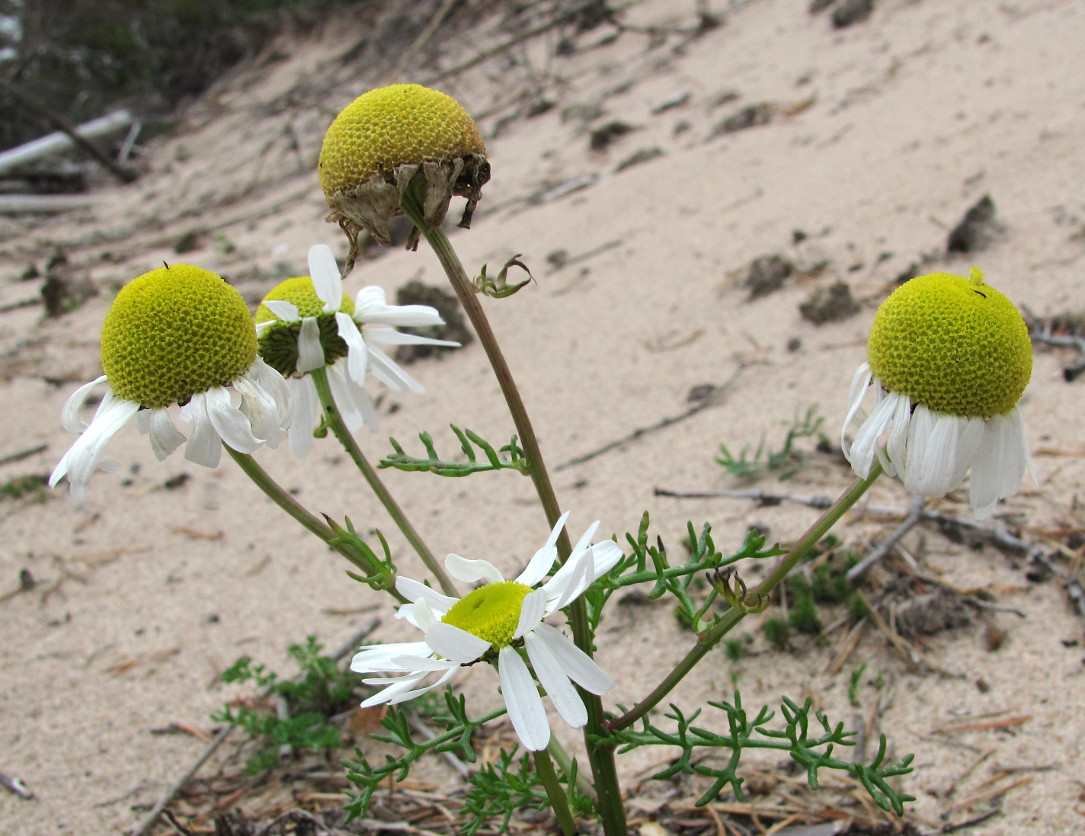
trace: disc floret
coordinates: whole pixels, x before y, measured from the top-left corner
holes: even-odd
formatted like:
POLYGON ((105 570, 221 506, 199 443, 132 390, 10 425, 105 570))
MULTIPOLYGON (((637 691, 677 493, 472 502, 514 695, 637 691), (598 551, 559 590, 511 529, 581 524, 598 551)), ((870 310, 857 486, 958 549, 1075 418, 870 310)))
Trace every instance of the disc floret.
POLYGON ((531 588, 514 580, 487 584, 469 593, 452 606, 442 619, 443 623, 451 625, 487 641, 495 651, 511 644, 517 626, 524 598, 531 592, 531 588))

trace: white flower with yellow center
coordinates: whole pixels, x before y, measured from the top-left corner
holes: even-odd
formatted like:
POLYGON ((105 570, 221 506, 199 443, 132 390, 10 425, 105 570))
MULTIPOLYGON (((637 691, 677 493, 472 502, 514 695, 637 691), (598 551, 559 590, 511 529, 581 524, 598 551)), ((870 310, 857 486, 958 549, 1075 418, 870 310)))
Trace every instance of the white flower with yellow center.
POLYGON ((148 434, 155 454, 161 461, 187 440, 175 425, 168 408, 178 405, 180 420, 193 426, 185 451, 186 459, 211 468, 219 463, 222 442, 241 453, 252 453, 263 444, 275 447, 282 438, 289 421, 285 380, 257 356, 257 340, 248 308, 237 291, 214 273, 188 265, 174 265, 143 274, 121 289, 104 320, 101 341, 101 360, 104 374, 79 388, 69 399, 61 415, 64 428, 81 435, 57 465, 49 481, 53 487, 67 474, 73 497, 82 502, 108 442, 134 416, 141 432, 148 434), (93 389, 104 382, 109 386, 89 426, 78 415, 93 389))
POLYGON ((558 520, 546 542, 516 579, 508 582, 489 561, 467 559, 454 554, 448 555, 444 564, 452 576, 465 583, 486 582, 461 598, 448 597, 417 581, 402 577, 396 579, 396 589, 411 602, 400 608, 396 614, 424 632, 423 641, 364 647, 352 660, 351 671, 394 675, 363 680, 366 684, 387 686, 363 702, 361 707, 406 701, 448 682, 460 668, 481 661, 496 661, 503 698, 516 734, 528 750, 543 750, 550 740, 550 729, 539 688, 540 684, 562 718, 573 727, 580 728, 587 722, 587 711, 572 683, 594 694, 603 694, 613 686, 613 680, 585 653, 543 619, 569 605, 595 581, 613 568, 623 554, 612 540, 589 545, 600 523, 593 523, 573 549, 569 560, 539 587, 557 558, 556 542, 567 518, 567 513, 558 520), (525 663, 521 649, 525 652, 531 668, 525 663))
POLYGON ((428 345, 457 347, 459 343, 399 332, 396 327, 424 327, 444 324, 438 312, 433 307, 418 305, 399 306, 387 304, 384 290, 376 285, 363 288, 353 301, 344 295, 340 272, 330 247, 315 244, 309 251, 310 275, 284 280, 265 297, 255 314, 260 356, 286 378, 290 388, 293 417, 290 435, 291 450, 300 458, 307 454, 321 411, 318 393, 309 373, 325 367, 332 394, 348 428, 354 433, 364 425, 377 430, 377 414, 364 386, 369 373, 393 390, 423 393, 425 388, 378 347, 382 345, 428 345))
POLYGON ((1027 469, 1034 479, 1018 403, 1029 381, 1032 365, 1031 342, 1022 316, 1006 297, 983 282, 983 274, 974 267, 969 278, 939 272, 910 279, 887 298, 876 314, 868 342, 868 362, 861 365, 853 382, 840 444, 859 477, 867 478, 876 457, 887 474, 899 476, 910 493, 923 496, 942 496, 959 486, 971 468, 970 501, 977 520, 990 516, 998 500, 1016 494, 1027 469), (867 389, 874 389, 875 405, 868 417, 861 407, 867 389), (860 425, 850 446, 844 435, 854 421, 860 425))

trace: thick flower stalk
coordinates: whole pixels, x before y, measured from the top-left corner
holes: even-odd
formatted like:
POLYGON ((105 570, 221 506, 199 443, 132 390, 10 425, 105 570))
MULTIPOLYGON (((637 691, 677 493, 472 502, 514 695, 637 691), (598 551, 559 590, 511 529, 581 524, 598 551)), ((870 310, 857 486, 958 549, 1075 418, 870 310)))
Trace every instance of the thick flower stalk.
MULTIPOLYGON (((330 210, 327 220, 338 223, 350 241, 348 272, 357 255, 358 237, 365 230, 381 245, 390 245, 389 220, 399 212, 402 196, 416 174, 425 180, 425 221, 432 228, 442 223, 453 195, 463 196, 468 200, 459 226, 468 227, 483 186, 490 177, 485 145, 475 123, 461 105, 446 94, 415 84, 397 84, 369 91, 353 101, 335 119, 325 135, 318 164, 319 178, 330 210)), ((417 246, 418 232, 413 230, 407 242, 410 248, 417 246)))
POLYGON ((354 301, 344 295, 340 272, 330 247, 315 244, 309 251, 310 275, 287 279, 268 293, 255 313, 260 356, 287 379, 294 416, 290 431, 290 447, 298 458, 306 455, 322 409, 311 372, 326 368, 328 382, 347 427, 353 432, 364 426, 377 430, 377 414, 364 385, 369 374, 395 391, 424 392, 424 387, 378 347, 409 344, 457 347, 459 343, 399 332, 396 327, 424 327, 444 324, 438 312, 433 307, 417 305, 399 306, 387 304, 384 289, 372 285, 359 291, 354 301))
POLYGON ((135 417, 140 431, 146 434, 159 461, 186 442, 185 457, 208 468, 218 466, 223 442, 240 453, 250 454, 262 445, 277 446, 289 422, 285 380, 257 356, 257 340, 248 308, 237 291, 215 274, 191 265, 172 265, 143 274, 121 289, 104 320, 101 342, 101 360, 104 374, 79 388, 68 400, 61 418, 66 430, 81 434, 51 474, 50 484, 54 486, 67 475, 73 496, 81 502, 108 443, 119 429, 135 417), (93 389, 104 382, 109 386, 89 426, 78 415, 93 389), (188 438, 178 429, 170 408, 179 407, 177 417, 192 428, 188 438))
POLYGON ((406 701, 448 682, 460 668, 483 661, 496 663, 503 697, 516 734, 527 749, 540 752, 550 741, 550 728, 539 688, 540 684, 559 715, 575 729, 587 724, 587 711, 572 683, 595 695, 603 694, 614 685, 610 677, 586 654, 544 619, 570 604, 620 560, 621 550, 612 540, 590 545, 599 523, 593 523, 577 543, 569 560, 544 582, 557 560, 556 541, 569 515, 563 514, 545 542, 516 579, 507 581, 493 564, 449 554, 444 564, 453 577, 466 583, 485 583, 460 599, 444 595, 415 580, 399 577, 395 588, 411 602, 401 607, 396 614, 425 633, 422 641, 364 647, 354 658, 350 669, 361 674, 388 674, 363 681, 384 688, 363 702, 361 707, 406 701))
POLYGON ((890 295, 877 312, 868 342, 868 361, 859 367, 852 385, 841 445, 858 476, 867 477, 876 458, 888 474, 899 477, 909 492, 920 496, 940 497, 959 486, 971 469, 970 502, 976 518, 988 518, 999 500, 1017 493, 1026 470, 1033 473, 1018 403, 1028 383, 1032 366, 1031 342, 1022 316, 1006 297, 983 282, 983 274, 974 268, 968 278, 940 272, 911 279, 890 295), (868 389, 874 392, 875 406, 868 416, 861 407, 868 389), (850 445, 845 436, 853 422, 859 425, 850 445))

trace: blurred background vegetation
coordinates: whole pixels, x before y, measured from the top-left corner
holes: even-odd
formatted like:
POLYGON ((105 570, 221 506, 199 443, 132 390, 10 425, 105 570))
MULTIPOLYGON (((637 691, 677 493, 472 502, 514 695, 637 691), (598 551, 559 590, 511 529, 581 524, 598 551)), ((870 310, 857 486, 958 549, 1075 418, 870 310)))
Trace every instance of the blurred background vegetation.
POLYGON ((380 0, 81 0, 0 0, 0 149, 11 148, 55 129, 26 103, 31 98, 77 125, 120 107, 133 107, 145 117, 166 116, 181 99, 202 92, 229 67, 256 53, 286 27, 302 31, 310 29, 335 7, 376 3, 380 0))

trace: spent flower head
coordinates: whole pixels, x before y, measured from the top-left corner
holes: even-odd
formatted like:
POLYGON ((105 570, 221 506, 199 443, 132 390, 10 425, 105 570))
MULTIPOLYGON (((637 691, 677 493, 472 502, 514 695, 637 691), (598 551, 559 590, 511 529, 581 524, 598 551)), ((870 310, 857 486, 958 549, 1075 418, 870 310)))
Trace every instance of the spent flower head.
POLYGON ((983 274, 975 267, 968 278, 940 272, 913 278, 891 294, 877 311, 868 342, 868 362, 861 365, 854 378, 841 440, 843 450, 857 473, 866 478, 876 457, 888 474, 899 476, 911 494, 941 497, 958 486, 971 468, 970 501, 977 519, 989 516, 998 500, 1016 494, 1026 470, 1032 471, 1018 403, 1030 378, 1032 363, 1031 342, 1022 316, 1006 297, 983 281, 983 274), (868 387, 874 389, 875 407, 868 417, 861 405, 868 387), (850 446, 845 436, 853 421, 860 425, 850 446))
POLYGON ((537 751, 547 747, 551 731, 538 685, 542 686, 560 716, 573 727, 582 727, 587 721, 587 711, 572 683, 594 694, 603 694, 614 685, 610 677, 585 653, 543 619, 567 606, 619 561, 623 553, 612 540, 590 545, 599 523, 593 523, 576 544, 568 561, 543 583, 557 557, 556 542, 569 514, 561 516, 544 544, 514 580, 506 580, 493 564, 449 554, 444 564, 453 577, 468 584, 483 580, 484 584, 461 598, 448 597, 417 581, 400 576, 395 588, 411 602, 401 607, 396 614, 424 632, 422 641, 364 647, 354 658, 350 667, 354 672, 393 674, 364 680, 367 684, 386 686, 362 703, 362 708, 381 703, 396 704, 446 684, 460 668, 481 661, 497 663, 501 690, 515 732, 527 750, 537 751))
POLYGON ((289 421, 285 381, 258 357, 256 335, 248 308, 237 291, 216 275, 190 264, 163 267, 138 277, 120 290, 104 321, 101 342, 103 375, 79 388, 69 399, 61 416, 64 427, 80 436, 56 467, 49 481, 54 486, 67 474, 73 495, 82 502, 91 478, 111 437, 134 416, 160 461, 187 440, 174 423, 168 408, 179 405, 179 418, 193 427, 187 441, 185 458, 211 468, 218 464, 222 442, 241 453, 251 453, 264 443, 274 447, 282 438, 289 421), (90 425, 85 424, 78 415, 93 388, 107 382, 107 390, 90 425))
MULTIPOLYGON (((424 216, 431 228, 442 223, 453 195, 468 198, 460 226, 468 227, 483 186, 490 177, 485 145, 474 121, 459 103, 444 93, 415 84, 396 84, 369 91, 353 101, 334 120, 325 135, 318 165, 319 177, 330 211, 327 220, 338 223, 348 236, 351 248, 348 264, 353 266, 359 233, 364 229, 381 245, 391 244, 388 223, 392 216, 400 212, 401 197, 416 175, 425 181, 424 216)), ((415 248, 419 235, 413 229, 407 245, 415 248)))
POLYGON ((321 412, 317 391, 309 372, 325 367, 335 401, 349 429, 353 432, 365 425, 377 429, 377 414, 364 386, 368 373, 395 391, 423 392, 425 388, 377 346, 414 344, 456 347, 459 343, 399 332, 395 326, 420 327, 444 324, 438 312, 433 307, 417 305, 400 306, 387 304, 384 290, 376 285, 363 288, 353 300, 344 295, 339 269, 330 247, 317 244, 309 249, 310 276, 293 277, 277 285, 263 300, 255 313, 259 355, 286 378, 290 390, 293 415, 290 433, 290 447, 297 457, 306 455, 321 412))

